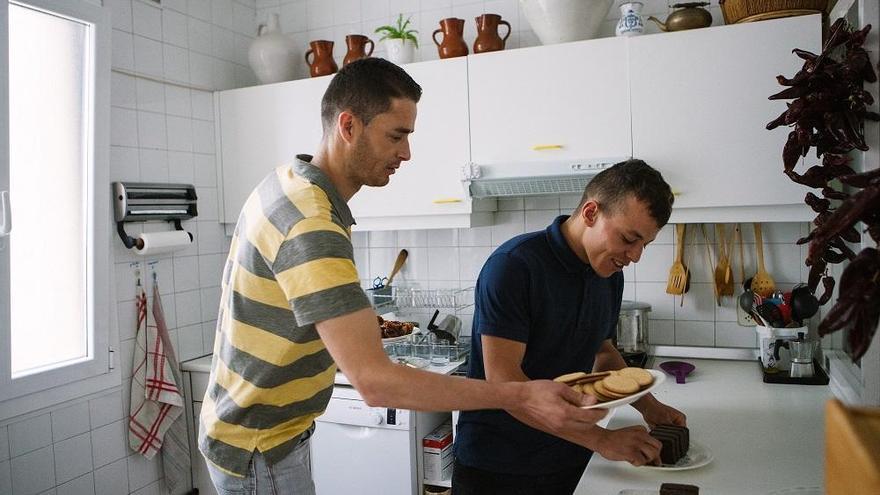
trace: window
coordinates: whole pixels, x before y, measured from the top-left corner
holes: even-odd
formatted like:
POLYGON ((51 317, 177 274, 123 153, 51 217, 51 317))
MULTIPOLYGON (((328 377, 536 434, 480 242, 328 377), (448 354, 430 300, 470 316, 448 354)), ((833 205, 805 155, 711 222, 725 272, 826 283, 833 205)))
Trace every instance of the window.
POLYGON ((112 302, 109 298, 110 188, 108 171, 109 109, 109 26, 107 10, 81 1, 32 0, 3 2, 2 47, 5 81, 0 84, 2 119, 8 122, 8 153, 0 163, 0 191, 8 191, 8 201, 1 205, 12 226, 0 241, 0 366, 0 400, 31 394, 109 373, 108 342, 112 302))

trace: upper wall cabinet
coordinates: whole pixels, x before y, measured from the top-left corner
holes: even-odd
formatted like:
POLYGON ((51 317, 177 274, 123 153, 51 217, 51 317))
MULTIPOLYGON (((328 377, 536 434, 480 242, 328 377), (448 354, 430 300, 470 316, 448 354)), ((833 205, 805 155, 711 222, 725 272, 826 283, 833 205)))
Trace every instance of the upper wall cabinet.
POLYGON ((541 161, 625 157, 631 155, 631 127, 627 64, 627 40, 623 38, 607 38, 594 40, 480 54, 468 57, 469 71, 469 94, 472 161, 478 165, 541 161))
POLYGON ((273 168, 292 161, 298 153, 313 154, 321 139, 320 101, 331 77, 319 78, 224 91, 215 93, 215 125, 219 152, 217 156, 218 170, 222 185, 220 193, 220 222, 228 224, 234 224, 246 199, 254 188, 273 168))
POLYGON ((492 218, 492 213, 477 211, 482 207, 493 210, 492 203, 484 204, 473 202, 466 193, 461 180, 461 169, 470 159, 468 115, 468 67, 466 58, 425 62, 408 65, 404 68, 423 89, 423 94, 418 106, 415 132, 410 136, 411 160, 402 163, 387 185, 381 188, 363 187, 349 202, 356 221, 355 230, 410 229, 468 227, 488 224, 492 218))
POLYGON ((783 89, 774 78, 781 74, 791 78, 800 68, 803 62, 791 52, 794 47, 817 53, 821 45, 820 16, 802 16, 792 18, 639 37, 630 39, 630 71, 633 154, 659 169, 677 194, 672 222, 731 221, 807 221, 814 216, 802 201, 808 189, 784 177, 781 154, 789 129, 765 130, 765 125, 786 109, 785 101, 770 101, 767 97, 783 89))

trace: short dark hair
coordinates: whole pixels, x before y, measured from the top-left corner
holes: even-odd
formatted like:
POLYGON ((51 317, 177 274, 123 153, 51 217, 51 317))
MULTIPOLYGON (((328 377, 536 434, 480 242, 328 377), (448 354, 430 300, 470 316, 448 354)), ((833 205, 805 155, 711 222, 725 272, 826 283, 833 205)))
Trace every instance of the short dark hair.
POLYGON ((671 214, 674 197, 670 187, 659 172, 640 159, 631 159, 616 164, 598 174, 588 183, 577 209, 578 212, 588 200, 595 200, 610 213, 614 214, 620 208, 621 204, 629 195, 633 195, 636 199, 645 203, 651 216, 661 229, 667 222, 671 214))
POLYGON ((339 112, 349 110, 367 125, 377 115, 387 111, 390 107, 392 98, 406 98, 418 103, 422 93, 421 87, 401 68, 393 63, 381 58, 364 58, 346 65, 334 76, 323 96, 321 104, 322 125, 325 133, 332 127, 339 112))

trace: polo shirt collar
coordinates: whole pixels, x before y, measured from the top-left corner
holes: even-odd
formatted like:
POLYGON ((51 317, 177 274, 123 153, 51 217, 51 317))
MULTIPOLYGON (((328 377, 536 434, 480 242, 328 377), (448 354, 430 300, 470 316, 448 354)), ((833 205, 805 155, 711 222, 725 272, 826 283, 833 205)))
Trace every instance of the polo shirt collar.
POLYGON ((342 198, 334 184, 320 168, 311 164, 312 155, 304 154, 298 154, 294 163, 294 172, 320 187, 327 195, 333 207, 337 212, 341 220, 346 226, 350 226, 356 223, 348 205, 342 198))
POLYGON ((582 261, 569 246, 562 232, 562 225, 569 217, 569 215, 559 215, 546 230, 548 240, 551 250, 559 261, 569 273, 582 273, 586 275, 594 273, 592 268, 589 264, 582 261))

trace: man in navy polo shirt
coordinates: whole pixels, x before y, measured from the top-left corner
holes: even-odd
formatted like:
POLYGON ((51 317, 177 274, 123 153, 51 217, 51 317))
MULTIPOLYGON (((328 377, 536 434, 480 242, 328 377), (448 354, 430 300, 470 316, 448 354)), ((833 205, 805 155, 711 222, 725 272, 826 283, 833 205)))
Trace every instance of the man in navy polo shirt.
MULTIPOLYGON (((476 300, 469 377, 497 381, 525 381, 559 376, 574 371, 619 369, 627 366, 611 341, 615 331, 623 293, 623 267, 639 260, 643 251, 669 219, 674 196, 661 174, 640 160, 628 160, 601 172, 590 182, 573 216, 559 216, 546 230, 520 235, 504 243, 492 254, 481 271, 476 286, 476 300)), ((454 494, 571 494, 577 485, 593 451, 608 459, 627 461, 638 467, 651 462, 658 456, 661 444, 639 425, 612 431, 596 426, 554 436, 531 427, 528 420, 501 410, 462 411, 457 428, 453 490, 454 494)), ((649 424, 686 424, 685 415, 647 395, 632 404, 649 424)))

